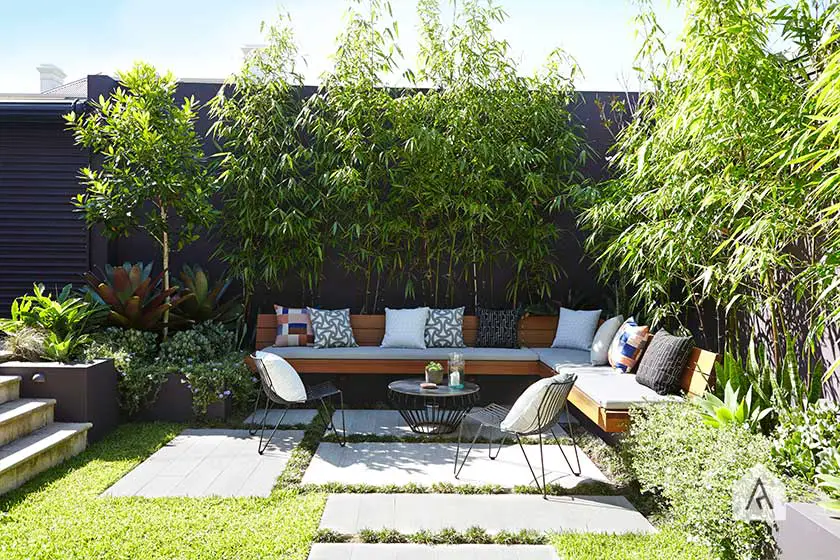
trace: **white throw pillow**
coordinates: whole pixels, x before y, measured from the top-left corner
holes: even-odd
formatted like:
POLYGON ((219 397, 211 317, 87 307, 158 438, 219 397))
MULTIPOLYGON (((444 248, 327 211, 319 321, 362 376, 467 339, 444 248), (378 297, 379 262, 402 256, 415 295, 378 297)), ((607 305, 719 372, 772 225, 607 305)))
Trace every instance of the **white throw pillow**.
POLYGON ((613 340, 624 320, 622 314, 609 319, 603 323, 601 325, 596 332, 593 340, 590 355, 591 365, 604 365, 608 364, 608 351, 613 340))
MULTIPOLYGON (((573 373, 559 373, 552 377, 539 380, 528 387, 516 401, 500 425, 501 429, 508 432, 521 433, 533 430, 536 426, 539 406, 548 387, 557 381, 565 382, 575 377, 573 373)), ((544 422, 551 419, 539 419, 544 422)))
POLYGON ((306 391, 298 373, 284 358, 271 353, 261 351, 257 351, 254 356, 261 361, 264 366, 272 386, 276 394, 285 401, 298 403, 306 401, 306 391))
POLYGON ((564 348, 586 350, 590 350, 593 342, 593 338, 601 315, 601 310, 587 311, 581 311, 561 308, 555 337, 551 348, 564 348))
POLYGON ((429 314, 429 307, 422 307, 411 309, 395 309, 385 308, 385 333, 380 347, 426 349, 424 333, 429 314))

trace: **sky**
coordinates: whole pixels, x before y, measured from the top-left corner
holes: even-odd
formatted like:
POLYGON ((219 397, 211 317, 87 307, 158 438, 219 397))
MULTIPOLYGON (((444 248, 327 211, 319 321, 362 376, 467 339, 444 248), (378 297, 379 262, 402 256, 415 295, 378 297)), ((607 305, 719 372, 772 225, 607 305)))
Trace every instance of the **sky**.
MULTIPOLYGON (((243 45, 263 43, 259 24, 276 20, 279 13, 289 13, 302 59, 302 72, 308 84, 316 84, 320 75, 329 68, 347 4, 345 0, 205 0, 197 3, 172 0, 86 0, 81 2, 30 0, 0 0, 0 93, 30 93, 39 91, 38 64, 55 64, 67 74, 66 82, 96 73, 112 75, 142 59, 163 71, 170 70, 181 79, 223 79, 241 66, 243 45)), ((499 37, 507 39, 521 74, 529 74, 541 66, 547 54, 559 46, 575 58, 584 75, 575 82, 579 90, 620 91, 639 88, 632 69, 639 43, 632 21, 637 9, 631 0, 495 0, 508 14, 507 20, 496 28, 499 37)), ((409 64, 413 63, 416 50, 418 20, 415 13, 415 0, 391 0, 394 14, 399 23, 400 42, 409 64)), ((653 0, 660 23, 670 38, 676 38, 682 26, 682 11, 667 0, 653 0)))

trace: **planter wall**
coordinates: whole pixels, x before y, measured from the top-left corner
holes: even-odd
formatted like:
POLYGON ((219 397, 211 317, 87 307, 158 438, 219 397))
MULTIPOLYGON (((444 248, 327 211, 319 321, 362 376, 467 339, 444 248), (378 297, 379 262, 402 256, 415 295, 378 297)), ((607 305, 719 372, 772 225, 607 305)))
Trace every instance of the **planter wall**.
POLYGON ((831 517, 827 511, 815 504, 805 503, 793 503, 786 506, 786 520, 778 522, 779 528, 775 535, 777 545, 780 551, 779 558, 783 560, 795 560, 807 558, 813 560, 837 560, 840 556, 840 519, 831 517))
MULTIPOLYGON (((138 419, 150 421, 161 421, 181 423, 190 422, 196 418, 193 408, 192 394, 186 383, 183 375, 179 373, 168 374, 166 380, 161 387, 155 400, 138 414, 138 419)), ((206 418, 224 420, 229 416, 231 407, 230 399, 225 399, 209 404, 206 414, 206 418)))
POLYGON ((64 364, 52 362, 21 362, 13 361, 0 364, 0 375, 15 375, 21 377, 20 394, 22 398, 56 398, 55 413, 55 420, 59 422, 91 422, 93 426, 88 433, 88 440, 95 443, 119 424, 120 414, 118 396, 118 375, 111 359, 75 364, 64 364))

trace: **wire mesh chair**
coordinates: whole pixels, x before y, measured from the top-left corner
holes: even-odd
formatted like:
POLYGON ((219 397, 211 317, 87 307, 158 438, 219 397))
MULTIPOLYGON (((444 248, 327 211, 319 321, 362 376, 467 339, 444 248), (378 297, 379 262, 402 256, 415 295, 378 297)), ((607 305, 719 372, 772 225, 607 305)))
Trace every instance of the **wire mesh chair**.
POLYGON ((264 453, 289 410, 293 404, 320 403, 316 408, 317 415, 324 423, 327 430, 333 430, 342 448, 346 445, 346 428, 344 412, 343 392, 329 381, 315 385, 304 385, 306 396, 305 400, 288 400, 283 398, 274 387, 263 360, 252 354, 251 358, 259 375, 262 389, 257 395, 249 433, 254 436, 259 430, 260 436, 258 451, 260 455, 264 453), (324 400, 338 395, 342 422, 342 431, 340 435, 324 400), (275 404, 282 408, 282 412, 267 439, 264 436, 266 429, 266 420, 270 410, 274 409, 275 404), (259 424, 256 423, 257 413, 263 396, 265 396, 265 408, 262 419, 259 424))
POLYGON ((497 404, 491 404, 468 413, 465 418, 477 422, 479 426, 459 466, 459 457, 463 431, 463 420, 460 426, 454 464, 454 474, 457 479, 464 466, 483 429, 487 427, 502 432, 502 437, 494 456, 492 439, 488 439, 488 455, 491 460, 495 460, 509 435, 515 438, 521 449, 538 490, 542 490, 544 499, 547 495, 543 447, 543 434, 551 433, 569 468, 575 476, 580 476, 581 470, 579 454, 568 411, 567 398, 577 378, 573 373, 563 377, 557 376, 551 378, 551 382, 539 396, 540 400, 535 419, 520 431, 506 431, 500 426, 509 414, 511 409, 497 404), (566 428, 571 439, 576 459, 577 469, 573 467, 553 429, 558 423, 564 412, 566 416, 566 428), (522 437, 539 436, 540 463, 542 476, 542 486, 523 446, 522 437))

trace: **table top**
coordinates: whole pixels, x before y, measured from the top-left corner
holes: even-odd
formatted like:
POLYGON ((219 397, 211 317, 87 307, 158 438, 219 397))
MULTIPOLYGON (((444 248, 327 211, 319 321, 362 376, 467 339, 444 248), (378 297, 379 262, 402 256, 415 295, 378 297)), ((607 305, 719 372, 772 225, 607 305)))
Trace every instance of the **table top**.
POLYGON ((478 392, 480 387, 477 384, 469 382, 465 382, 463 388, 455 388, 444 385, 438 385, 436 389, 424 389, 419 386, 424 382, 424 378, 416 378, 414 379, 404 379, 391 382, 388 386, 388 390, 404 394, 428 397, 437 397, 441 398, 468 395, 478 392))

